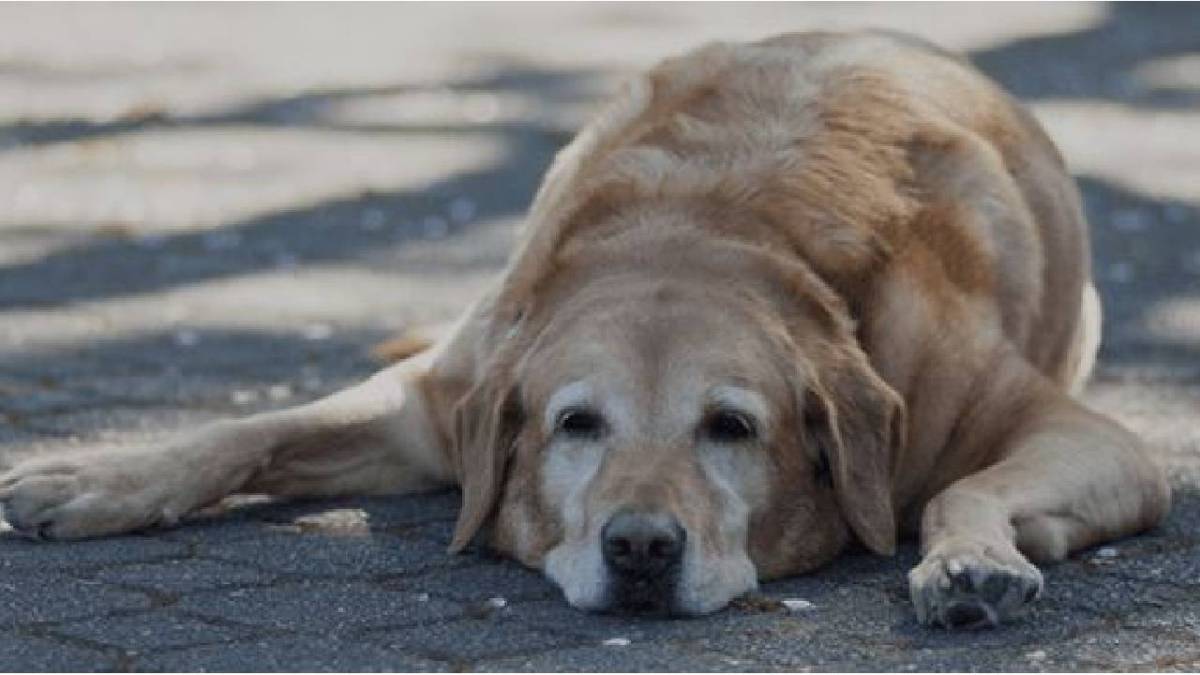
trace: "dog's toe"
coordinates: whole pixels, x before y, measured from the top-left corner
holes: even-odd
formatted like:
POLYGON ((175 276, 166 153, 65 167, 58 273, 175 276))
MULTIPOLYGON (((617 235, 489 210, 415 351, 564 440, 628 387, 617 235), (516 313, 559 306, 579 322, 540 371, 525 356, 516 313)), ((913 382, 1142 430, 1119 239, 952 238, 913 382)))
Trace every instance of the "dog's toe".
POLYGON ((73 499, 77 493, 77 486, 72 477, 57 474, 45 475, 35 472, 30 474, 10 478, 0 497, 0 504, 4 519, 15 532, 33 539, 52 538, 54 529, 54 515, 59 508, 73 499))

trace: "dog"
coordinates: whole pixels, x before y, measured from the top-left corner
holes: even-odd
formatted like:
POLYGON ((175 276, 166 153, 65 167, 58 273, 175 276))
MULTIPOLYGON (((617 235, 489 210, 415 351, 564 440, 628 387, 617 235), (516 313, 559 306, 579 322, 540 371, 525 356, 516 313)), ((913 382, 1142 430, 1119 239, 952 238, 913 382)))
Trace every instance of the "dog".
POLYGON ((1095 364, 1102 311, 1090 279, 1087 229, 1078 194, 1054 145, 1030 114, 962 59, 910 36, 867 32, 788 34, 749 44, 714 43, 665 61, 633 81, 557 155, 534 199, 520 241, 502 277, 435 346, 342 392, 306 405, 212 424, 156 446, 28 459, 0 478, 0 501, 14 530, 44 539, 85 538, 162 525, 235 492, 301 497, 414 492, 457 484, 463 497, 450 551, 478 540, 550 577, 573 606, 586 610, 701 615, 718 610, 765 580, 808 572, 830 562, 853 543, 888 556, 902 537, 919 535, 923 558, 908 578, 917 617, 925 624, 974 629, 1007 621, 1042 593, 1038 563, 1154 526, 1168 513, 1171 490, 1136 436, 1073 399, 1095 364))

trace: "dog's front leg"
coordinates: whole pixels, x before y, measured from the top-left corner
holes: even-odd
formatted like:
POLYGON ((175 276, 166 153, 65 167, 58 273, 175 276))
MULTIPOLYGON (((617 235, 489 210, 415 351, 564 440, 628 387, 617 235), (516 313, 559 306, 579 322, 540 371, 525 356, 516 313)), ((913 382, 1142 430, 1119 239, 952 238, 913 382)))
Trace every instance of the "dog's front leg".
POLYGON ((990 467, 956 482, 930 501, 923 512, 921 532, 923 560, 909 575, 910 591, 919 618, 923 623, 968 628, 993 626, 1015 614, 1042 593, 1042 575, 1030 560, 1041 562, 1059 561, 1072 551, 1110 539, 1132 534, 1157 524, 1169 509, 1170 491, 1162 471, 1151 461, 1139 439, 1116 423, 1090 411, 1036 377, 1019 389, 1028 397, 1002 437, 1000 460, 990 467))
POLYGON ((425 393, 429 372, 418 360, 382 371, 364 383, 308 405, 207 425, 159 446, 103 451, 84 451, 27 460, 0 477, 0 498, 5 518, 15 530, 36 537, 63 539, 97 536, 174 523, 183 514, 239 491, 289 495, 324 495, 414 491, 452 482, 453 471, 425 393))

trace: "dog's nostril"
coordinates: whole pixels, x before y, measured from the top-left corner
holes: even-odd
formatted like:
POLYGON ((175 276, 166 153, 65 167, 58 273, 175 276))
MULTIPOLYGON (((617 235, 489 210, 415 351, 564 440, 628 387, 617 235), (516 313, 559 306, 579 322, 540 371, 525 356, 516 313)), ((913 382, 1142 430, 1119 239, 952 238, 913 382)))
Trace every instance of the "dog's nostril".
POLYGON ((661 538, 655 540, 651 543, 649 551, 650 555, 659 558, 671 558, 678 554, 678 546, 673 539, 665 539, 661 538))
POLYGON ((650 576, 664 572, 672 565, 681 559, 686 533, 674 518, 664 514, 627 511, 616 514, 606 525, 602 532, 602 549, 605 561, 613 569, 624 574, 650 576))
POLYGON ((630 554, 632 550, 632 547, 629 541, 623 538, 616 538, 608 542, 609 553, 615 556, 626 556, 630 554))

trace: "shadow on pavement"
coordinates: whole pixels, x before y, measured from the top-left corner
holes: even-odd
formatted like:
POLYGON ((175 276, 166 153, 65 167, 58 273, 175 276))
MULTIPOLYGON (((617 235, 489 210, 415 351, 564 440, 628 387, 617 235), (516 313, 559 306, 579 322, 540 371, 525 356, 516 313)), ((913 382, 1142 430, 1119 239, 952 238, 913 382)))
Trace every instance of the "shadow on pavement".
MULTIPOLYGON (((268 269, 280 264, 322 263, 347 260, 429 235, 418 218, 429 213, 445 214, 456 198, 469 197, 472 205, 469 219, 444 218, 437 236, 463 237, 474 223, 522 214, 554 152, 569 138, 532 120, 505 124, 424 126, 372 125, 371 131, 404 134, 486 134, 503 143, 501 157, 489 165, 443 178, 432 185, 410 190, 363 194, 353 198, 333 200, 310 207, 283 211, 226 226, 212 232, 193 232, 143 240, 128 238, 96 239, 34 261, 0 268, 0 308, 46 307, 146 293, 268 269), (375 210, 397 225, 385 234, 358 227, 366 211, 375 210)), ((6 132, 30 137, 22 142, 51 143, 146 130, 161 125, 174 127, 227 124, 355 129, 322 120, 320 109, 338 100, 406 90, 401 88, 324 92, 259 103, 219 116, 192 120, 124 122, 110 125, 51 124, 32 130, 6 132)), ((465 91, 527 89, 549 105, 576 99, 588 75, 530 70, 504 70, 489 78, 448 85, 450 89, 465 91)))
POLYGON ((1107 4, 1108 15, 1100 25, 1079 32, 1021 39, 990 49, 972 52, 969 59, 1004 86, 1011 94, 1024 101, 1051 99, 1117 99, 1129 105, 1154 108, 1194 108, 1200 104, 1200 89, 1153 86, 1138 82, 1134 72, 1137 67, 1153 60, 1200 54, 1200 6, 1192 3, 1118 3, 1107 4))
POLYGON ((189 330, 182 332, 157 332, 57 349, 0 353, 0 468, 5 464, 3 445, 6 435, 16 438, 93 438, 108 431, 151 431, 192 426, 208 419, 237 416, 307 402, 362 379, 383 365, 368 355, 368 347, 388 336, 382 331, 342 331, 315 341, 298 329, 294 332, 235 330, 189 330))
POLYGON ((1095 279, 1102 298, 1105 315, 1104 336, 1100 360, 1102 364, 1127 365, 1141 363, 1195 367, 1200 361, 1200 338, 1188 341, 1156 336, 1148 329, 1150 314, 1165 301, 1187 301, 1200 303, 1200 207, 1185 202, 1153 199, 1096 178, 1084 176, 1077 178, 1091 226, 1095 279))

